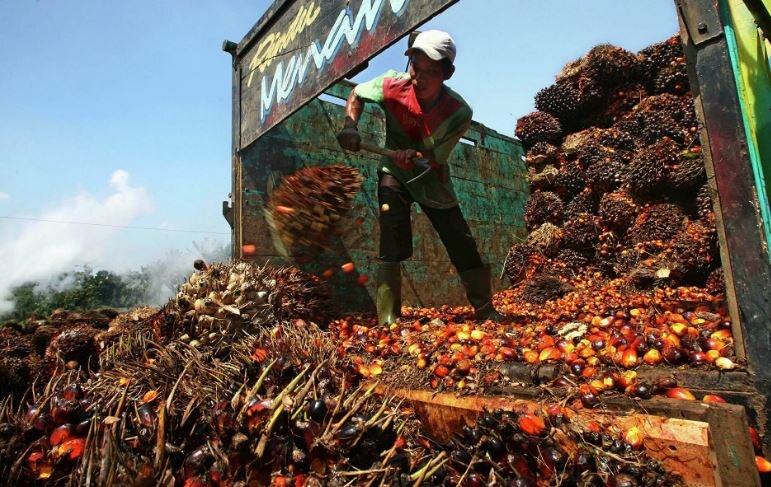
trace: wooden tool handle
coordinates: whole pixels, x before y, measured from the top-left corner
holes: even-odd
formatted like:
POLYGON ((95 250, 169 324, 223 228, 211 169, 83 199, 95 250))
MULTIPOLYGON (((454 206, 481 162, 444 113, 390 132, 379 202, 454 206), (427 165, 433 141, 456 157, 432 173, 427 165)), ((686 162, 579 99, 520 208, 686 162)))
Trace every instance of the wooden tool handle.
POLYGON ((378 146, 362 142, 360 145, 360 148, 365 151, 393 158, 395 154, 393 150, 388 149, 378 146))
MULTIPOLYGON (((395 151, 389 149, 374 145, 362 142, 360 144, 360 148, 365 151, 381 155, 392 158, 395 156, 395 151)), ((423 158, 420 154, 412 159, 414 163, 418 166, 423 169, 430 169, 430 164, 428 159, 423 158)))

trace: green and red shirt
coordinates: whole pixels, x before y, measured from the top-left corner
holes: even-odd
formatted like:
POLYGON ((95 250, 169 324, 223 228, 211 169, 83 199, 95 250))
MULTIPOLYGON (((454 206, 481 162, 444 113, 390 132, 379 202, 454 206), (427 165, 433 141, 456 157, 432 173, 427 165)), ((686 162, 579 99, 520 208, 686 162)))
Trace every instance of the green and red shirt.
MULTIPOLYGON (((363 101, 377 104, 384 110, 386 118, 386 147, 390 149, 412 149, 422 153, 439 164, 446 166, 452 150, 469 127, 472 119, 472 109, 461 96, 445 85, 438 101, 431 109, 424 113, 418 102, 409 74, 389 71, 379 77, 356 86, 355 93, 363 101)), ((414 200, 423 205, 434 208, 444 209, 457 206, 458 202, 450 178, 443 182, 436 170, 408 186, 406 182, 423 172, 418 166, 408 170, 398 167, 391 158, 383 158, 380 170, 394 176, 407 188, 414 200)))

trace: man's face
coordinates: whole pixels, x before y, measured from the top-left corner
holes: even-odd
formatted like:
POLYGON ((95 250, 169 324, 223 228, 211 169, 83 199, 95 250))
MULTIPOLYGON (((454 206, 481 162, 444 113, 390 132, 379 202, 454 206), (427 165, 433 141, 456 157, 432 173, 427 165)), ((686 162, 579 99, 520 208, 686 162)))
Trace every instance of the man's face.
POLYGON ((440 62, 434 61, 421 51, 415 51, 411 58, 410 73, 417 98, 419 102, 434 102, 439 95, 444 81, 449 78, 444 71, 440 62))

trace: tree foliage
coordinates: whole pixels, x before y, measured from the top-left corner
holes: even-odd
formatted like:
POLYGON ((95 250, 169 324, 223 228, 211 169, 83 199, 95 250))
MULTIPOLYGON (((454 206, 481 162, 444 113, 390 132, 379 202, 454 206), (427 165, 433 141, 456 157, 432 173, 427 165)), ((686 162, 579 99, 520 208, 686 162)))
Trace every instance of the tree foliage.
POLYGON ((114 308, 130 308, 142 305, 159 305, 175 294, 178 287, 189 275, 193 270, 192 265, 194 258, 202 258, 208 262, 224 261, 229 257, 229 244, 205 241, 200 243, 193 242, 194 251, 173 251, 149 266, 144 266, 137 270, 119 274, 108 270, 97 270, 87 266, 63 273, 46 282, 27 282, 12 288, 10 298, 15 304, 14 310, 4 315, 0 314, 0 323, 10 320, 21 321, 32 315, 47 316, 55 309, 60 308, 71 310, 87 310, 105 307, 114 308))

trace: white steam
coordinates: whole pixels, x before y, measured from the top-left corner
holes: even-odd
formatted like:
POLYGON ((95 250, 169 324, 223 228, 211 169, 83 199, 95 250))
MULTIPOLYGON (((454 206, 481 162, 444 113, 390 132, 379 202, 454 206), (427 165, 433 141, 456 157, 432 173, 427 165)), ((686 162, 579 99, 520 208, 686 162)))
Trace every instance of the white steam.
POLYGON ((110 194, 103 199, 99 199, 88 193, 82 192, 52 209, 41 212, 35 219, 48 221, 29 221, 0 236, 0 261, 5 269, 0 275, 0 313, 13 310, 13 303, 8 300, 11 288, 26 282, 38 282, 45 281, 84 262, 101 261, 107 250, 111 239, 120 230, 119 226, 128 225, 137 217, 151 211, 151 198, 143 187, 131 186, 127 171, 117 170, 112 175, 109 182, 110 194), (54 223, 53 222, 86 222, 111 226, 96 226, 54 223))

